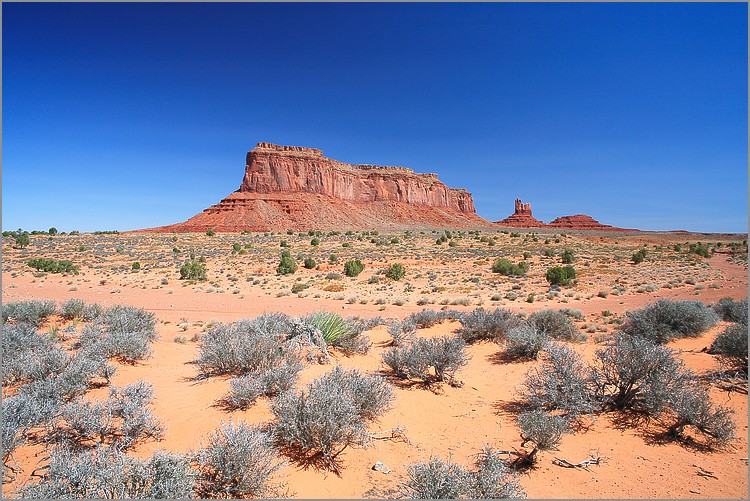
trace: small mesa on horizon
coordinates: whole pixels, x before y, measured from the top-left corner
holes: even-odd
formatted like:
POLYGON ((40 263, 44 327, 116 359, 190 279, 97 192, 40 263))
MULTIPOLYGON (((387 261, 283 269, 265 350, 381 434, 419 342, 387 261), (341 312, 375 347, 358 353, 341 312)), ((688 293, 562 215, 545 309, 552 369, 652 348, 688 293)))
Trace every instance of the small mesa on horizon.
POLYGON ((340 229, 344 227, 354 230, 383 229, 395 230, 452 228, 463 229, 508 227, 523 228, 549 228, 619 231, 625 230, 602 224, 587 215, 564 216, 546 224, 532 217, 530 205, 517 199, 514 214, 500 221, 491 222, 476 214, 472 195, 465 189, 451 188, 440 182, 437 175, 416 173, 410 168, 367 164, 353 165, 326 157, 320 149, 297 146, 286 146, 260 141, 246 156, 245 172, 239 188, 221 201, 181 223, 141 230, 145 232, 202 232, 210 230, 225 232, 254 231, 268 231, 281 228, 299 231, 340 229))

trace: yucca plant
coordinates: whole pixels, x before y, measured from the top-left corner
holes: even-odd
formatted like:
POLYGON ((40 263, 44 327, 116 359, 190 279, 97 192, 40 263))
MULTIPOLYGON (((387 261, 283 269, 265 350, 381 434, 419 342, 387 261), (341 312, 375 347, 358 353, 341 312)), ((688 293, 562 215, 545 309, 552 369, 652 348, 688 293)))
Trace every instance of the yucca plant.
POLYGON ((308 316, 307 322, 320 330, 324 339, 328 345, 332 345, 338 340, 350 335, 351 333, 351 327, 347 321, 338 314, 327 312, 316 312, 308 316))

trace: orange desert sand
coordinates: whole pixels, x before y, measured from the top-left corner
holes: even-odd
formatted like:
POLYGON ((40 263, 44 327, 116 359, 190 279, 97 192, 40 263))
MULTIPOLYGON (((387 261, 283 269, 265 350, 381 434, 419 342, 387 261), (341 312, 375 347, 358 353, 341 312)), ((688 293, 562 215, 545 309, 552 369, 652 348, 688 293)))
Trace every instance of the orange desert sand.
MULTIPOLYGON (((143 378, 154 386, 156 401, 152 411, 167 424, 164 440, 141 443, 132 454, 146 458, 158 449, 183 452, 197 449, 222 420, 240 419, 252 424, 274 419, 266 397, 245 411, 226 412, 214 404, 228 391, 228 376, 196 381, 198 342, 190 339, 212 325, 275 311, 298 315, 324 310, 340 314, 399 319, 422 309, 452 308, 461 311, 499 307, 527 314, 540 309, 578 308, 585 316, 575 324, 590 336, 587 342, 571 345, 590 362, 605 337, 617 330, 613 320, 660 298, 699 300, 709 304, 723 298, 746 299, 748 290, 746 235, 714 235, 679 233, 596 233, 497 229, 452 234, 454 246, 434 242, 443 232, 409 232, 320 234, 320 245, 311 245, 312 236, 306 233, 198 234, 32 236, 28 248, 14 249, 12 239, 3 239, 2 300, 52 299, 59 303, 73 297, 107 306, 120 303, 144 308, 156 314, 158 339, 152 357, 135 365, 119 364, 112 385, 124 385, 143 378), (578 283, 551 294, 544 278, 546 268, 558 264, 562 249, 574 250, 578 283), (28 267, 25 262, 34 256, 70 260, 81 267, 79 275, 42 274, 28 267), (277 275, 281 240, 287 241, 293 256, 313 257, 319 264, 317 269, 300 268, 294 275, 277 275), (519 262, 527 251, 530 270, 525 278, 511 278, 492 273, 491 264, 500 255, 519 262), (179 269, 189 253, 206 256, 207 282, 179 280, 179 269), (689 253, 686 242, 722 243, 708 260, 689 253), (366 267, 356 279, 343 276, 343 262, 359 257, 366 267), (386 279, 381 271, 396 261, 406 266, 406 277, 397 282, 386 279), (646 247, 647 259, 637 266, 630 260, 634 251, 646 247), (726 252, 731 242, 741 245, 740 257, 726 252), (296 282, 308 285, 301 293, 290 292, 296 282), (331 253, 337 256, 336 264, 328 263, 331 253), (231 252, 236 242, 244 252, 231 252), (142 269, 130 270, 137 260, 142 269), (189 341, 174 342, 181 335, 189 341)), ((403 436, 373 440, 367 448, 347 448, 341 455, 341 475, 314 468, 305 469, 290 460, 280 475, 294 496, 308 498, 395 497, 408 465, 437 455, 468 467, 484 444, 503 451, 521 447, 512 403, 518 400, 517 388, 536 361, 504 362, 499 344, 481 342, 466 346, 471 361, 456 374, 463 387, 441 384, 430 389, 394 383, 395 403, 368 429, 379 437, 391 437, 390 430, 404 428, 403 436), (391 468, 388 474, 371 469, 377 460, 391 468)), ((529 498, 746 498, 748 494, 747 394, 711 389, 713 402, 733 408, 738 439, 727 449, 710 451, 671 441, 655 443, 654 436, 666 426, 656 421, 640 426, 617 425, 616 414, 600 413, 588 430, 565 435, 556 450, 541 452, 536 466, 521 473, 520 481, 529 498), (605 459, 587 469, 569 469, 552 464, 556 457, 577 464, 594 454, 605 459)), ((366 332, 373 344, 367 355, 345 356, 333 349, 329 365, 306 364, 298 383, 300 387, 338 364, 373 374, 387 374, 381 356, 390 337, 384 324, 366 332)), ((699 338, 671 342, 689 368, 699 372, 720 368, 717 358, 702 351, 727 324, 722 322, 699 338)), ((14 455, 23 471, 2 489, 5 498, 30 479, 29 474, 44 461, 40 446, 22 446, 14 455)), ((417 332, 426 337, 454 332, 461 324, 449 321, 417 332)), ((67 323, 55 316, 41 328, 45 331, 67 323)), ((89 396, 106 395, 106 389, 92 390, 89 396)))

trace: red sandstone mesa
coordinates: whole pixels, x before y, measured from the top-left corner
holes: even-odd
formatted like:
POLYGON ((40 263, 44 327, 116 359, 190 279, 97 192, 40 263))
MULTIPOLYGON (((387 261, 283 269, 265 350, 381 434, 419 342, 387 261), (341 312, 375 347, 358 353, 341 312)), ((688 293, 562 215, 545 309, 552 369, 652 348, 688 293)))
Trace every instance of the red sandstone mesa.
POLYGON ((247 153, 245 174, 239 189, 220 202, 182 223, 145 230, 151 232, 201 232, 211 229, 228 232, 288 229, 298 230, 369 229, 456 228, 490 227, 491 223, 476 214, 471 194, 467 190, 450 188, 438 180, 437 174, 418 174, 404 167, 382 167, 371 165, 352 165, 325 157, 320 149, 277 145, 260 141, 254 149, 247 153))
POLYGON ((438 180, 437 174, 419 174, 408 168, 370 165, 352 165, 325 157, 319 149, 259 142, 254 149, 247 153, 244 177, 238 190, 214 205, 184 222, 140 231, 151 232, 204 232, 210 229, 223 232, 287 230, 299 230, 440 229, 444 228, 471 229, 499 227, 621 231, 614 227, 600 224, 589 216, 581 215, 560 217, 547 225, 533 217, 530 205, 516 198, 514 215, 494 223, 476 215, 471 193, 463 189, 450 188, 438 180))

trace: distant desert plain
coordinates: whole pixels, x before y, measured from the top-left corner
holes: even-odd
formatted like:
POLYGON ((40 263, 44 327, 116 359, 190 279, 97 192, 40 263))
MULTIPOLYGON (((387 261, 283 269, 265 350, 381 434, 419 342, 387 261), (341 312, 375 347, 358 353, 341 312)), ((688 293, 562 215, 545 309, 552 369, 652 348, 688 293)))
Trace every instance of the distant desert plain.
MULTIPOLYGON (((278 312, 296 319, 317 312, 329 312, 359 326, 360 349, 352 351, 330 343, 327 357, 301 357, 302 368, 291 391, 296 391, 339 366, 384 378, 393 398, 375 418, 366 421, 365 438, 345 448, 332 463, 306 461, 283 447, 273 450, 281 466, 272 474, 281 494, 309 498, 401 497, 416 494, 409 486, 409 466, 439 458, 471 472, 478 453, 487 445, 498 451, 521 492, 530 498, 745 498, 748 492, 747 379, 728 373, 724 358, 708 352, 715 338, 733 324, 718 316, 705 331, 665 342, 710 396, 712 408, 731 411, 734 438, 717 445, 711 436, 687 425, 678 435, 667 433, 675 419, 669 410, 643 417, 632 411, 603 408, 587 413, 550 448, 541 448, 530 465, 517 460, 534 445, 523 441, 517 418, 525 410, 523 384, 531 371, 546 367, 546 347, 536 357, 511 357, 504 332, 478 337, 467 336, 475 310, 504 311, 520 325, 542 310, 561 310, 576 331, 570 339, 554 341, 575 350, 586 366, 596 366, 597 352, 612 344, 628 315, 659 300, 698 301, 709 307, 723 299, 746 300, 748 288, 747 235, 494 228, 496 229, 341 231, 309 231, 31 235, 28 245, 18 246, 10 236, 2 239, 2 293, 5 329, 18 321, 5 315, 9 304, 33 300, 54 300, 56 309, 38 320, 36 330, 72 357, 86 327, 98 321, 60 313, 64 303, 76 300, 109 308, 118 303, 144 309, 155 316, 155 334, 147 357, 129 362, 115 356, 109 361, 117 371, 105 382, 97 377, 76 399, 105 402, 109 389, 143 380, 153 387, 152 415, 161 423, 162 433, 132 442, 126 454, 144 460, 160 450, 192 455, 207 444, 209 434, 230 419, 273 429, 272 397, 261 396, 245 408, 224 406, 233 374, 202 374, 199 360, 209 332, 228 323, 278 312), (419 338, 435 339, 464 336, 466 361, 441 382, 431 367, 422 377, 406 377, 384 362, 384 354, 419 338), (575 278, 566 285, 550 285, 546 270, 561 265, 575 268, 575 278), (56 273, 28 263, 37 257, 69 262, 77 268, 56 273), (185 262, 204 268, 205 280, 180 275, 185 262), (424 309, 438 311, 432 322, 407 322, 424 309), (293 273, 278 269, 285 249, 298 268, 293 273), (359 274, 347 277, 345 263, 357 259, 364 266, 359 274), (505 258, 522 272, 492 269, 498 258, 505 258), (387 273, 395 263, 402 265, 402 273, 387 273)), ((4 450, 3 496, 19 496, 20 489, 43 479, 52 445, 46 438, 58 424, 27 428, 13 451, 4 450)), ((5 359, 2 392, 5 401, 17 394, 30 377, 6 380, 5 359)), ((84 449, 100 440, 84 437, 84 449)))

